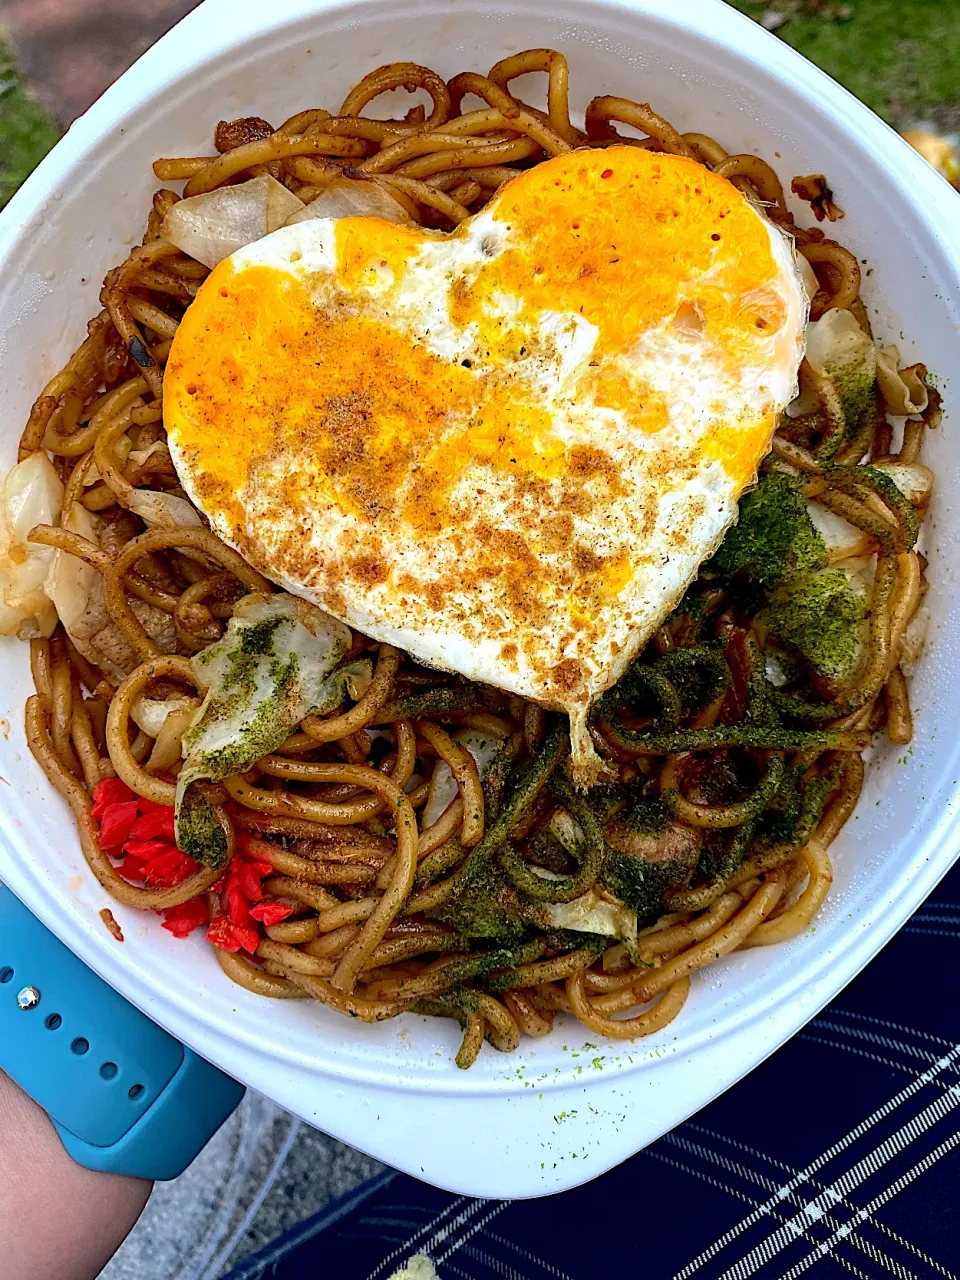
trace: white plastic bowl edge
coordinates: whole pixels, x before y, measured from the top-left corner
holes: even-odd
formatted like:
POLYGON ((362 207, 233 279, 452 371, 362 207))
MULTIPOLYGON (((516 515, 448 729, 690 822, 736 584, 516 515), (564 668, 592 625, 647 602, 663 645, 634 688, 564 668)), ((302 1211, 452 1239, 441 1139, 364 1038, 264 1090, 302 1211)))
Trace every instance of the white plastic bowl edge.
POLYGON ((372 1028, 344 1021, 306 1002, 262 1002, 227 983, 200 939, 177 943, 154 920, 112 905, 128 939, 118 946, 96 914, 108 902, 83 865, 70 816, 26 751, 21 721, 30 679, 24 646, 7 645, 0 713, 0 877, 84 960, 152 1017, 213 1061, 313 1124, 411 1174, 467 1195, 522 1197, 560 1191, 597 1175, 647 1144, 729 1086, 797 1030, 859 971, 926 896, 958 855, 960 682, 952 678, 960 620, 958 539, 947 515, 960 505, 960 469, 949 442, 952 371, 957 359, 960 268, 956 194, 880 121, 808 62, 717 0, 554 0, 546 14, 521 0, 487 5, 476 0, 272 0, 208 0, 146 55, 77 123, 0 216, 0 446, 7 461, 38 388, 82 338, 102 277, 139 234, 155 182, 148 165, 155 156, 207 151, 215 120, 251 113, 277 121, 306 105, 336 106, 349 85, 380 62, 409 58, 452 71, 486 66, 521 47, 551 45, 569 57, 575 110, 601 91, 649 100, 679 127, 717 134, 731 150, 764 154, 787 180, 793 173, 826 172, 848 217, 833 230, 865 261, 866 293, 879 334, 930 364, 947 396, 948 416, 927 453, 939 475, 927 546, 932 584, 930 651, 914 683, 917 736, 912 752, 879 751, 856 817, 835 848, 837 881, 816 928, 787 946, 739 954, 702 977, 678 1022, 645 1042, 596 1043, 568 1023, 511 1059, 487 1052, 468 1074, 453 1067, 455 1028, 410 1017, 372 1028))

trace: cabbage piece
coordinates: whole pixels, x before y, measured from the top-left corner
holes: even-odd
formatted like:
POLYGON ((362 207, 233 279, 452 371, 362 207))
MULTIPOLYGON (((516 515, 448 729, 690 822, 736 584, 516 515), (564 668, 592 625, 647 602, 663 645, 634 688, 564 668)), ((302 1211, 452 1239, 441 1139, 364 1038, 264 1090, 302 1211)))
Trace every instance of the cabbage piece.
POLYGON ((27 639, 51 635, 56 625, 56 612, 44 590, 44 583, 55 552, 50 548, 31 545, 26 541, 30 531, 36 524, 56 524, 63 496, 63 486, 48 456, 42 452, 36 452, 12 468, 0 483, 0 634, 27 639))
POLYGON ((823 542, 826 551, 827 563, 831 564, 867 553, 872 544, 867 534, 843 518, 818 503, 811 501, 806 506, 807 515, 823 542))
POLYGON ((351 642, 350 631, 343 624, 288 594, 250 594, 237 603, 223 638, 194 656, 191 663, 197 681, 208 692, 183 740, 186 761, 177 781, 177 833, 179 846, 198 860, 214 866, 222 865, 227 855, 226 839, 209 800, 194 784, 202 780, 215 781, 250 768, 257 759, 279 747, 301 719, 313 710, 337 705, 352 678, 362 680, 363 673, 348 676, 336 670, 351 642))
MULTIPOLYGON (((422 826, 426 828, 433 825, 457 797, 459 788, 450 768, 443 760, 438 760, 432 775, 427 801, 422 814, 422 826)), ((475 761, 480 777, 484 777, 498 749, 500 740, 492 735, 473 729, 464 729, 453 736, 453 741, 466 748, 475 761)))
POLYGON ((803 417, 816 412, 819 407, 819 400, 814 387, 808 383, 806 386, 802 387, 797 395, 786 407, 784 411, 788 420, 803 417))
POLYGON ((832 307, 817 321, 808 324, 806 334, 806 359, 817 374, 832 381, 837 386, 848 427, 852 428, 870 404, 877 373, 877 351, 872 339, 864 332, 851 312, 832 307))
MULTIPOLYGON (((121 463, 132 463, 138 467, 157 452, 168 452, 165 441, 157 440, 147 447, 140 449, 135 449, 129 435, 124 434, 113 444, 113 453, 121 463)), ((91 460, 84 475, 84 487, 88 488, 103 479, 95 462, 91 460)))
MULTIPOLYGON (((594 886, 573 901, 562 903, 539 903, 525 907, 524 916, 542 929, 561 929, 606 936, 624 941, 631 953, 635 952, 638 926, 637 914, 616 899, 594 886)), ((537 867, 534 873, 543 880, 554 881, 566 878, 541 867, 537 867)))
MULTIPOLYGON (((875 544, 868 534, 815 501, 809 501, 806 508, 808 517, 820 536, 826 549, 827 561, 831 565, 870 553, 875 544)), ((880 462, 871 464, 874 470, 881 471, 890 479, 913 506, 921 506, 929 502, 934 482, 934 472, 922 464, 902 464, 895 462, 880 462)))
POLYGON ((866 612, 866 593, 860 573, 847 572, 858 564, 855 560, 845 564, 804 575, 792 580, 771 597, 769 604, 759 613, 758 618, 776 638, 804 657, 823 680, 839 687, 851 679, 862 657, 862 626, 866 612))
MULTIPOLYGON (((124 434, 113 444, 113 452, 118 461, 125 464, 129 458, 133 456, 133 443, 129 436, 124 434)), ((95 459, 91 458, 84 474, 83 483, 85 490, 104 480, 95 459)), ((146 454, 150 451, 144 450, 142 454, 146 454)))
POLYGON ((922 464, 903 464, 895 462, 883 462, 873 465, 874 469, 882 472, 889 477, 900 491, 912 505, 916 506, 927 503, 931 495, 934 483, 934 471, 922 464))
POLYGON ((393 223, 410 226, 415 225, 403 205, 390 192, 386 186, 372 179, 359 179, 337 178, 326 187, 316 199, 292 213, 287 219, 286 225, 319 218, 330 218, 374 216, 393 223))
POLYGON ((638 923, 636 914, 620 902, 594 887, 579 897, 567 903, 546 903, 542 908, 550 927, 606 936, 622 940, 632 952, 636 949, 638 923))
POLYGON ((281 183, 268 174, 243 183, 222 188, 185 199, 172 206, 166 215, 161 230, 162 237, 193 258, 211 268, 240 248, 261 238, 281 227, 292 214, 303 208, 302 202, 281 183))
POLYGON ((877 381, 887 409, 894 416, 909 416, 923 413, 929 405, 929 394, 916 365, 900 369, 900 351, 894 344, 879 351, 877 357, 877 381))

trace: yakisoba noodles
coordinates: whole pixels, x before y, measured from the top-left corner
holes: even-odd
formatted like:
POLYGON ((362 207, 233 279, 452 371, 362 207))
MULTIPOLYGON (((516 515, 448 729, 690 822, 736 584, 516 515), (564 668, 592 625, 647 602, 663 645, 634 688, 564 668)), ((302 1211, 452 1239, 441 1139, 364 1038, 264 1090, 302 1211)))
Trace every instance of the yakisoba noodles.
POLYGON ((939 423, 939 397, 920 365, 901 370, 898 352, 873 345, 855 257, 817 227, 796 226, 773 168, 699 133, 680 134, 648 105, 609 95, 592 100, 581 129, 569 116, 566 60, 554 50, 530 50, 448 81, 410 62, 377 68, 348 94, 338 113, 305 109, 276 129, 257 117, 218 124, 215 155, 157 160, 161 182, 184 182, 187 199, 267 175, 304 205, 332 191, 379 209, 386 198, 421 226, 447 231, 477 211, 519 171, 575 148, 623 144, 687 157, 728 178, 794 240, 809 269, 812 327, 799 398, 783 417, 757 486, 741 502, 740 522, 620 682, 596 704, 589 732, 613 779, 583 793, 569 781, 566 721, 530 701, 420 666, 392 647, 350 632, 341 642, 344 677, 333 705, 306 707, 284 740, 243 770, 197 784, 221 854, 209 867, 177 850, 173 817, 184 742, 204 697, 203 661, 273 599, 274 586, 208 530, 181 488, 165 442, 160 400, 169 345, 209 269, 160 235, 180 197, 166 187, 156 193, 143 241, 107 278, 86 340, 37 398, 20 442, 39 516, 28 541, 58 609, 25 587, 19 615, 7 592, 7 630, 30 639, 35 692, 25 710, 30 749, 74 812, 85 857, 101 885, 123 904, 159 912, 176 935, 203 926, 228 977, 264 998, 313 998, 342 1013, 373 1022, 409 1011, 458 1019, 465 1031, 456 1063, 469 1067, 486 1040, 503 1052, 550 1031, 557 1012, 572 1012, 592 1033, 626 1040, 659 1030, 680 1013, 696 971, 739 948, 785 941, 809 926, 831 886, 829 846, 857 804, 864 773, 861 754, 877 731, 905 744, 913 732, 905 670, 920 651, 926 559, 914 548, 933 482, 919 458, 925 432, 939 423), (393 89, 425 90, 432 102, 395 121, 360 114, 393 89), (520 101, 510 84, 528 71, 547 74, 547 110, 520 101), (898 449, 890 419, 905 422, 898 449))

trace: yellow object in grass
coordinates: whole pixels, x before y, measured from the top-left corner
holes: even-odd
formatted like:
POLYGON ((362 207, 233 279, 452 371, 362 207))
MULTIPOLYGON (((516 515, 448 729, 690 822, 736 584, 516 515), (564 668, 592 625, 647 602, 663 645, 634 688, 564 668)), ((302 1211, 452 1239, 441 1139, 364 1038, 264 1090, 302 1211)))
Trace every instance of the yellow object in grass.
POLYGON ((960 187, 960 161, 956 148, 946 139, 922 130, 908 131, 902 135, 906 141, 944 177, 953 187, 960 187))

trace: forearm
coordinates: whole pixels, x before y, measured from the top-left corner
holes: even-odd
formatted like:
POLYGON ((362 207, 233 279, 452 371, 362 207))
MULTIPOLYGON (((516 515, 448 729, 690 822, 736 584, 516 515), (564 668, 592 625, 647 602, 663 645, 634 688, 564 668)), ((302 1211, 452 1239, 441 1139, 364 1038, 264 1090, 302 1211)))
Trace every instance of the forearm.
POLYGON ((6 1280, 94 1280, 136 1222, 149 1196, 152 1184, 144 1180, 93 1172, 76 1165, 66 1153, 47 1115, 0 1071, 0 1269, 6 1280))

